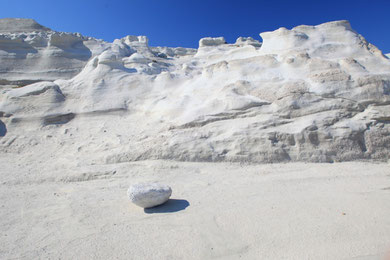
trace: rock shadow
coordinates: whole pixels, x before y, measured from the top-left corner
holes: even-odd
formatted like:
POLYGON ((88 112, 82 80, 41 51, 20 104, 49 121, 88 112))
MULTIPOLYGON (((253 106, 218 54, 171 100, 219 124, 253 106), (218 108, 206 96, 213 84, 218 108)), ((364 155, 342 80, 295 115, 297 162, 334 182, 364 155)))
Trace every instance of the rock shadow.
POLYGON ((7 131, 6 125, 0 120, 0 137, 2 137, 6 135, 7 131))
POLYGON ((66 114, 59 114, 47 116, 44 118, 43 119, 43 124, 46 125, 54 125, 65 124, 74 119, 76 115, 73 113, 70 113, 66 114))
POLYGON ((150 208, 146 208, 145 207, 144 212, 148 214, 161 213, 171 213, 181 211, 187 208, 190 204, 187 200, 175 199, 169 199, 167 202, 161 205, 154 207, 150 208))

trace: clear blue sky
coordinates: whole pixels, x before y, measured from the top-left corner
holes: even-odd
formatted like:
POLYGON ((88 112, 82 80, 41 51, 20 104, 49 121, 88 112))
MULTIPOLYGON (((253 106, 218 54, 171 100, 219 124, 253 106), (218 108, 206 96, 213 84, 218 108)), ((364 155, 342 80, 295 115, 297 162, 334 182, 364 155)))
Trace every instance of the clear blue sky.
POLYGON ((390 52, 390 0, 260 0, 256 1, 248 0, 233 1, 227 0, 198 0, 194 1, 182 0, 66 0, 0 0, 0 18, 11 17, 32 18, 43 25, 59 31, 76 32, 110 41, 129 35, 147 35, 150 40, 150 45, 157 46, 170 46, 197 47, 199 38, 210 36, 224 36, 228 42, 234 42, 238 36, 250 36, 260 40, 259 33, 276 29, 283 26, 289 28, 303 24, 314 25, 333 20, 348 19, 351 23, 353 28, 361 34, 370 42, 377 46, 386 53, 390 52))

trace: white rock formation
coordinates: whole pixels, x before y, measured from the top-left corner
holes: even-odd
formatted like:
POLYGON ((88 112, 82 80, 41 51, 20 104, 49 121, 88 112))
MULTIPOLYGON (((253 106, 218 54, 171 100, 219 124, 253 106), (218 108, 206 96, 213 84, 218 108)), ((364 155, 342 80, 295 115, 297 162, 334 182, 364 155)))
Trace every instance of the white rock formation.
POLYGON ((225 41, 224 37, 217 37, 213 38, 211 37, 208 37, 200 39, 199 43, 199 47, 216 46, 226 44, 226 39, 225 41))
POLYGON ((166 185, 155 183, 141 183, 130 186, 127 192, 128 196, 133 203, 141 207, 146 208, 154 207, 162 204, 166 202, 170 197, 172 193, 172 189, 166 185))
POLYGON ((5 19, 0 19, 0 33, 7 33, 11 32, 20 33, 31 33, 37 31, 51 31, 50 29, 39 24, 34 20, 33 19, 13 18, 3 18, 5 19))
POLYGON ((52 112, 65 101, 65 97, 61 91, 58 85, 52 82, 47 82, 43 81, 37 83, 31 84, 22 88, 16 88, 12 89, 5 93, 4 92, 3 100, 0 105, 0 111, 7 111, 7 114, 29 114, 33 113, 52 112))
POLYGON ((270 32, 261 33, 262 43, 250 38, 239 38, 235 44, 226 44, 223 38, 205 38, 200 41, 198 50, 185 48, 149 47, 145 36, 128 36, 110 43, 74 34, 54 32, 29 20, 8 20, 0 24, 0 119, 7 129, 0 143, 0 153, 32 154, 31 160, 45 147, 48 158, 69 156, 69 161, 84 164, 97 163, 101 164, 150 159, 163 159, 188 161, 284 162, 295 161, 327 162, 357 160, 389 160, 390 153, 390 60, 379 50, 351 28, 347 21, 337 21, 314 26, 299 26, 290 30, 283 28, 270 32), (45 81, 15 89, 28 83, 45 80, 45 81), (14 30, 4 31, 3 23, 14 30))
POLYGON ((110 45, 102 41, 91 38, 85 37, 77 33, 70 33, 56 32, 40 25, 31 19, 0 19, 0 84, 9 84, 24 85, 34 82, 44 80, 53 80, 65 78, 70 78, 78 73, 85 65, 89 59, 109 46, 110 45))
POLYGON ((237 38, 237 39, 235 43, 235 45, 240 46, 251 45, 255 47, 261 47, 262 43, 258 41, 253 39, 252 37, 241 37, 237 38))

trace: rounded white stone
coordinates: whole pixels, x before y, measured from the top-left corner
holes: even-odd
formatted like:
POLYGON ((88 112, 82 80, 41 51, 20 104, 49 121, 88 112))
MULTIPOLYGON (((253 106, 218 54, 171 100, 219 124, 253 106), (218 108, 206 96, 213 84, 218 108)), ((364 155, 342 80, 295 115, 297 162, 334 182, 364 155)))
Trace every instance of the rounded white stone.
POLYGON ((140 184, 131 185, 128 190, 127 193, 131 201, 135 204, 139 206, 144 208, 148 208, 160 205, 166 202, 171 196, 172 190, 169 186, 157 183, 138 183, 140 184))

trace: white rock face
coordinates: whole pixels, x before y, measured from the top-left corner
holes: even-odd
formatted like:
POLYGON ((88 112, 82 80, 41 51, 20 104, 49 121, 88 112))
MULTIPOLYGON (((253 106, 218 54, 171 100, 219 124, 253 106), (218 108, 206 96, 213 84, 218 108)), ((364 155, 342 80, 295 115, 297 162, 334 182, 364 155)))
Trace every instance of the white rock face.
POLYGON ((192 56, 196 53, 196 49, 187 48, 179 47, 174 48, 166 47, 151 47, 150 49, 159 57, 177 57, 190 55, 192 56))
POLYGON ((291 29, 281 28, 272 32, 261 33, 262 43, 250 38, 240 38, 233 44, 227 44, 223 38, 203 38, 198 49, 158 47, 149 47, 146 36, 128 36, 109 43, 75 34, 55 32, 26 22, 20 26, 18 19, 15 32, 0 32, 0 119, 6 128, 0 142, 0 153, 29 154, 28 159, 41 155, 42 146, 47 152, 48 161, 57 156, 79 164, 103 164, 154 159, 162 159, 188 161, 288 162, 293 161, 328 162, 358 160, 388 160, 390 156, 390 113, 387 108, 390 103, 390 60, 379 50, 351 28, 348 21, 338 21, 312 26, 299 26, 291 29))
POLYGON ((262 43, 258 41, 253 39, 252 37, 241 37, 237 38, 237 39, 235 43, 235 45, 240 46, 251 45, 255 47, 261 47, 262 43))
POLYGON ((226 44, 226 39, 225 41, 224 37, 217 37, 213 38, 211 37, 208 37, 200 39, 199 43, 199 47, 216 46, 226 44))
POLYGON ((22 33, 26 33, 38 31, 50 31, 50 29, 39 24, 34 20, 33 19, 13 18, 3 18, 5 19, 0 19, 0 33, 18 32, 22 33))
POLYGON ((90 58, 107 47, 107 43, 92 38, 84 37, 77 33, 71 33, 55 32, 50 29, 40 25, 31 19, 0 19, 0 83, 6 84, 23 85, 43 80, 69 79, 79 73, 90 58))
POLYGON ((38 114, 40 114, 44 111, 51 113, 65 101, 65 97, 61 91, 58 85, 52 82, 47 82, 43 81, 37 83, 31 84, 22 88, 16 88, 4 93, 3 100, 0 104, 0 111, 4 111, 8 114, 27 114, 31 115, 34 111, 38 114))
POLYGON ((166 185, 155 183, 141 183, 130 186, 127 193, 131 201, 135 204, 139 206, 144 208, 148 208, 160 205, 166 202, 170 198, 172 191, 170 187, 166 185))

